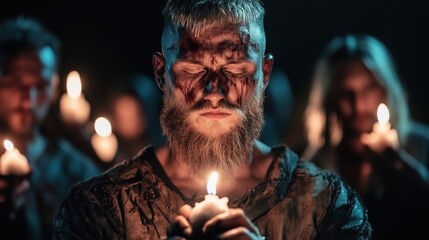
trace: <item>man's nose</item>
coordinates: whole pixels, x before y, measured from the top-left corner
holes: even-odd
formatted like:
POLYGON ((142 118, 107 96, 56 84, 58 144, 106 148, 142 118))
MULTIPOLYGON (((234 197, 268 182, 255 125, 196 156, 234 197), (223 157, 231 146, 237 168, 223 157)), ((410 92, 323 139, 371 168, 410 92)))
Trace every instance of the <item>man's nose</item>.
POLYGON ((354 107, 356 113, 361 113, 366 111, 367 106, 366 97, 362 94, 355 94, 353 103, 354 107))
POLYGON ((25 109, 31 109, 36 103, 38 96, 38 90, 36 86, 31 86, 29 87, 24 87, 21 89, 22 101, 22 107, 25 109))
POLYGON ((205 100, 209 100, 213 102, 217 102, 224 98, 225 96, 225 88, 222 83, 223 81, 219 78, 218 74, 213 74, 210 75, 212 76, 208 76, 208 79, 205 84, 203 90, 204 98, 205 100))

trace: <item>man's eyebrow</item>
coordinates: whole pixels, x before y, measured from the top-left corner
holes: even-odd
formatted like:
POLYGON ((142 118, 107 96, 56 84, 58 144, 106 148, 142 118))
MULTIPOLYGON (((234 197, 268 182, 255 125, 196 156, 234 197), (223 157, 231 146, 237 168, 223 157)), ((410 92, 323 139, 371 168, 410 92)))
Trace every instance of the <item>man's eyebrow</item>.
POLYGON ((193 64, 202 65, 202 62, 200 60, 193 58, 189 58, 186 56, 182 56, 178 58, 176 63, 174 64, 193 64))
POLYGON ((237 60, 224 65, 223 67, 244 67, 253 65, 252 61, 250 61, 247 59, 239 59, 237 60))

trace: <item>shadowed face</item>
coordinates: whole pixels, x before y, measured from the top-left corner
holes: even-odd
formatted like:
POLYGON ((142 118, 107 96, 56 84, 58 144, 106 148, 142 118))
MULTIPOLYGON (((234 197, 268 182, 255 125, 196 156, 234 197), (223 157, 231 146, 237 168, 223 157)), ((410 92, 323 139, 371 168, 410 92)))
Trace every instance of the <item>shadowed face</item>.
POLYGON ((0 78, 0 119, 3 126, 8 133, 19 136, 30 136, 34 127, 44 119, 50 105, 52 93, 52 80, 55 76, 54 57, 53 53, 50 49, 46 48, 39 52, 27 51, 13 58, 3 66, 0 78))
POLYGON ((231 25, 218 25, 196 36, 185 31, 170 32, 171 38, 177 39, 164 48, 165 60, 160 60, 162 66, 158 66, 154 63, 155 70, 165 68, 166 82, 164 86, 164 107, 161 117, 162 126, 174 150, 191 166, 195 166, 194 172, 199 173, 215 168, 223 168, 225 173, 235 170, 250 153, 252 141, 259 136, 263 120, 262 115, 263 91, 268 81, 272 66, 272 58, 263 58, 261 38, 262 30, 256 25, 241 26, 231 25))
POLYGON ((345 64, 338 70, 334 79, 338 84, 337 103, 337 111, 342 123, 345 135, 354 135, 359 136, 363 133, 370 132, 374 123, 378 120, 376 114, 378 105, 385 100, 385 91, 375 78, 373 74, 367 69, 363 63, 359 62, 351 62, 346 64, 345 64))
POLYGON ((145 113, 138 99, 130 95, 124 95, 117 98, 113 105, 113 109, 112 122, 113 128, 117 135, 122 139, 130 141, 131 140, 135 140, 142 137, 146 133, 147 129, 147 121, 145 113))

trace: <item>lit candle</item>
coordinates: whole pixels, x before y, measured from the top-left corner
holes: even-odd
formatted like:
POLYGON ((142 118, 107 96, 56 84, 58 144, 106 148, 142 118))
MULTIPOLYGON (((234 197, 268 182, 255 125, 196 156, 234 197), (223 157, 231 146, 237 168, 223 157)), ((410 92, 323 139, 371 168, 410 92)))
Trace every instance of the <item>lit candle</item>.
POLYGON ((373 131, 376 132, 384 133, 388 132, 391 128, 391 125, 389 121, 390 115, 387 106, 384 104, 382 103, 378 106, 377 111, 377 116, 378 122, 376 122, 373 126, 373 131))
POLYGON ((30 166, 28 161, 26 157, 20 153, 18 149, 14 147, 13 143, 12 142, 8 140, 4 140, 4 146, 6 150, 4 154, 0 157, 0 174, 3 175, 10 175, 23 176, 29 174, 30 170, 30 166))
POLYGON ((117 138, 112 132, 112 128, 110 123, 107 119, 103 117, 98 117, 94 123, 95 133, 91 139, 91 143, 96 153, 100 159, 107 162, 112 161, 117 151, 118 145, 117 138))
POLYGON ((374 151, 380 153, 387 147, 389 146, 396 149, 399 145, 398 135, 396 130, 391 128, 391 125, 389 121, 390 115, 387 106, 381 102, 377 109, 377 114, 378 122, 374 123, 372 132, 368 134, 363 134, 361 140, 366 144, 374 151))
POLYGON ((82 87, 80 77, 78 71, 71 71, 67 77, 67 93, 63 94, 60 100, 60 110, 62 117, 64 121, 70 123, 81 124, 87 121, 89 117, 90 111, 90 105, 85 99, 83 94, 81 94, 82 87))
POLYGON ((218 178, 218 172, 213 172, 210 176, 208 181, 207 188, 208 193, 203 201, 195 204, 195 206, 192 210, 190 216, 190 222, 193 228, 193 235, 197 236, 201 235, 202 228, 205 222, 213 217, 218 214, 224 212, 228 210, 227 201, 228 203, 228 198, 224 197, 220 199, 216 194, 216 185, 218 178))

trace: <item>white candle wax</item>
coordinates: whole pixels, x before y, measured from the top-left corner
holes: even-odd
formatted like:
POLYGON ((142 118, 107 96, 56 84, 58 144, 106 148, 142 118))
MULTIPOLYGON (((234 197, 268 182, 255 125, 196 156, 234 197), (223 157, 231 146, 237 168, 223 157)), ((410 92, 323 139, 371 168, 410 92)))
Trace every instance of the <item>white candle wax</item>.
POLYGON ((373 128, 373 132, 380 133, 387 133, 390 129, 391 131, 391 125, 388 121, 388 123, 381 124, 383 123, 377 122, 375 124, 374 122, 373 128))
POLYGON ((60 111, 63 118, 65 122, 71 123, 75 123, 80 124, 85 122, 88 120, 90 112, 90 105, 85 99, 83 94, 80 93, 82 88, 79 74, 75 71, 73 71, 68 74, 67 81, 67 93, 63 94, 60 99, 60 111))
POLYGON ((391 126, 389 122, 390 114, 386 105, 382 103, 378 106, 377 111, 377 116, 378 122, 376 122, 373 126, 373 131, 377 133, 384 133, 388 132, 391 128, 391 126))
POLYGON ((99 157, 102 160, 107 162, 113 160, 117 150, 117 141, 116 136, 112 135, 105 137, 101 136, 97 134, 94 134, 91 139, 91 143, 96 153, 99 157))
POLYGON ((205 195, 205 199, 201 202, 195 204, 195 206, 192 211, 190 217, 190 221, 192 225, 196 228, 200 229, 205 222, 214 216, 220 213, 224 212, 228 210, 227 201, 228 203, 228 198, 224 197, 220 198, 216 195, 205 195))
POLYGON ((90 113, 90 106, 88 102, 84 99, 83 94, 76 98, 73 98, 67 94, 63 94, 60 99, 60 109, 61 115, 65 122, 70 123, 82 124, 88 120, 90 113))
POLYGON ((14 148, 13 144, 9 141, 5 139, 4 143, 6 150, 4 154, 0 157, 0 174, 3 175, 27 175, 30 171, 30 166, 26 157, 20 153, 18 149, 14 148))
POLYGON ((399 145, 398 135, 396 130, 391 128, 391 125, 389 121, 390 116, 386 105, 380 104, 377 110, 377 114, 378 122, 374 123, 373 127, 372 132, 368 134, 364 134, 362 137, 362 141, 368 145, 373 151, 381 153, 388 146, 396 149, 399 145))
POLYGON ((219 214, 228 210, 228 197, 219 198, 216 194, 216 187, 215 187, 217 180, 218 176, 216 172, 213 172, 210 177, 207 185, 208 193, 210 194, 205 195, 205 199, 201 202, 195 204, 195 206, 192 210, 190 216, 190 222, 193 228, 194 236, 198 236, 201 235, 202 228, 205 222, 215 216, 219 214))
POLYGON ((96 153, 100 159, 107 162, 112 161, 117 151, 118 145, 116 136, 112 133, 111 126, 108 120, 101 117, 96 120, 94 125, 96 133, 91 137, 91 143, 96 153))

